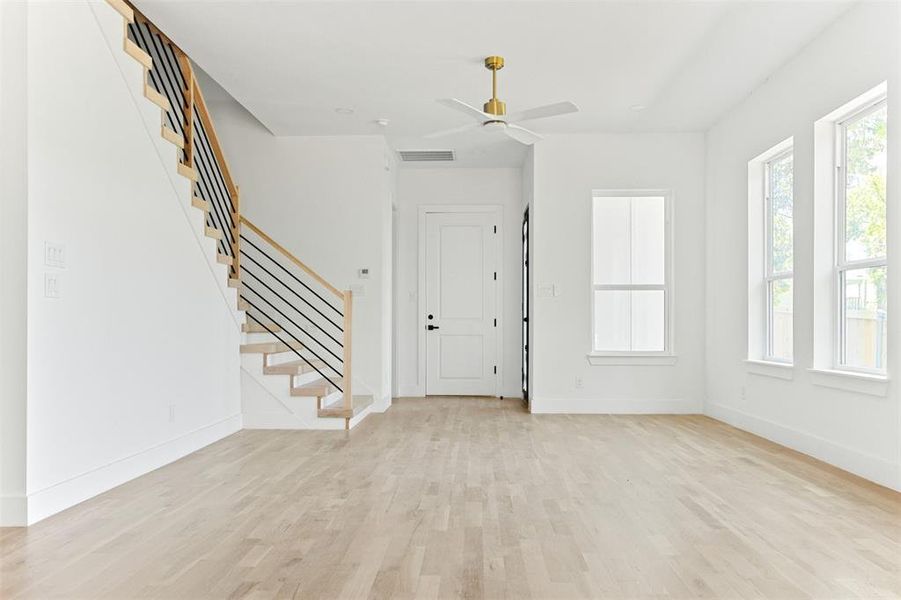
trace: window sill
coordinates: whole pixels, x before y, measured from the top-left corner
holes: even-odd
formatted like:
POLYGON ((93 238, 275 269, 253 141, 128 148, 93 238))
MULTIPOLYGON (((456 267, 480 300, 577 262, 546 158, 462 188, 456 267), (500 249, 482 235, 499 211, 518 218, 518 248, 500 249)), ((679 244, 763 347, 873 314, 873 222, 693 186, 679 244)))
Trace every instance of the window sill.
POLYGON ((589 353, 587 356, 589 364, 596 366, 627 366, 648 365, 657 366, 674 365, 677 361, 678 357, 675 355, 665 354, 611 354, 589 353))
POLYGON ((754 359, 746 359, 745 362, 748 372, 755 375, 771 377, 786 380, 793 380, 794 374, 794 365, 791 363, 784 363, 773 361, 754 359))
POLYGON ((812 383, 820 386, 877 396, 887 396, 889 380, 887 376, 829 369, 808 368, 812 383))

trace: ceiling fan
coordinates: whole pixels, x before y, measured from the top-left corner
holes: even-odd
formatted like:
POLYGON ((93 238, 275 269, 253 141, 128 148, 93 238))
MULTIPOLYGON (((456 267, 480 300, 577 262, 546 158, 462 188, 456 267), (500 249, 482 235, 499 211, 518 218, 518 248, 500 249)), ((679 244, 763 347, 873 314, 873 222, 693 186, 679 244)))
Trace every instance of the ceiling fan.
POLYGON ((492 72, 492 97, 480 110, 460 100, 453 98, 437 100, 443 105, 467 114, 476 119, 477 122, 463 126, 437 132, 424 136, 428 138, 435 138, 475 129, 498 130, 520 143, 531 145, 542 139, 540 135, 519 125, 520 122, 577 112, 578 108, 574 103, 565 101, 525 110, 506 116, 506 103, 497 98, 497 73, 505 64, 502 56, 490 56, 485 59, 484 66, 492 72))

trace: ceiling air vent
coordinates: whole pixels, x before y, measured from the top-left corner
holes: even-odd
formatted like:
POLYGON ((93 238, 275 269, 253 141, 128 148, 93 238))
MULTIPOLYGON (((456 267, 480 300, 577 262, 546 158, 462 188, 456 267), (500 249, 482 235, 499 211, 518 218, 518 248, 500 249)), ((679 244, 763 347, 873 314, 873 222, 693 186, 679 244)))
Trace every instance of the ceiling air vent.
POLYGON ((398 151, 403 162, 430 162, 455 161, 455 156, 453 150, 400 150, 398 151))

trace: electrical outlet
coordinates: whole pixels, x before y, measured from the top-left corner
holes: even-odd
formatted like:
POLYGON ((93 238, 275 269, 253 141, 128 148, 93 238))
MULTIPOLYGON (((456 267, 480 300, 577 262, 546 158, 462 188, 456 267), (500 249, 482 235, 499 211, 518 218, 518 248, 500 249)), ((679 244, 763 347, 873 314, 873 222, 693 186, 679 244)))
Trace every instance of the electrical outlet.
POLYGON ((53 298, 57 299, 61 297, 61 283, 62 276, 60 273, 52 272, 45 272, 44 277, 44 296, 47 298, 53 298))
POLYGON ((578 376, 577 376, 574 381, 575 389, 582 389, 583 387, 583 381, 582 377, 578 376))
POLYGON ((175 412, 176 408, 174 404, 170 404, 168 408, 169 408, 169 412, 168 419, 169 423, 174 423, 176 418, 175 412))

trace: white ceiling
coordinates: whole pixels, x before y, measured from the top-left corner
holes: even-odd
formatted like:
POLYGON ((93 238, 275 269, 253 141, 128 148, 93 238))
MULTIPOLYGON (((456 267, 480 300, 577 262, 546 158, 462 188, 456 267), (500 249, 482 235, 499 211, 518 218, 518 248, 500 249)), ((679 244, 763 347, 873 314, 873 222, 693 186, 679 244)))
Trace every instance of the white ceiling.
POLYGON ((435 103, 435 98, 456 97, 479 107, 490 95, 490 73, 481 65, 484 55, 503 54, 507 65, 499 74, 499 97, 507 102, 509 112, 555 101, 572 100, 582 112, 530 123, 540 133, 705 130, 850 6, 842 1, 768 2, 732 0, 699 2, 423 1, 196 1, 138 0, 137 6, 174 39, 205 70, 276 135, 343 135, 384 133, 394 148, 455 148, 463 163, 520 164, 523 149, 515 142, 479 132, 430 141, 421 140, 422 134, 467 123, 467 118, 435 103), (390 120, 386 129, 374 123, 380 117, 390 120), (352 115, 337 114, 336 108, 353 108, 352 115))

